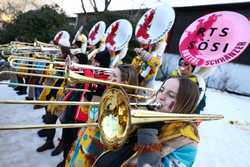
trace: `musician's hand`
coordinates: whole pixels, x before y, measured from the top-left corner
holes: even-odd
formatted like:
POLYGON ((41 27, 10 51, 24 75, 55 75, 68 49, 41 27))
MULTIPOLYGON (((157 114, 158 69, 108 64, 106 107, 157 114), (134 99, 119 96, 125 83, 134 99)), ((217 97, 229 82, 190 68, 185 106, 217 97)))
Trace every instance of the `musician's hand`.
POLYGON ((134 48, 134 50, 140 57, 141 51, 142 53, 143 48, 134 48))

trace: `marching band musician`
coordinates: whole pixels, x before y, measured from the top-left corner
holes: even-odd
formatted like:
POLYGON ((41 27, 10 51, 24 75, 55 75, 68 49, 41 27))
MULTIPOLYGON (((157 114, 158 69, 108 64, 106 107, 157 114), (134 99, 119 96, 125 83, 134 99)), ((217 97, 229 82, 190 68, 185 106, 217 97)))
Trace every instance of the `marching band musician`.
POLYGON ((102 21, 99 22, 94 25, 91 30, 88 37, 89 46, 92 50, 90 54, 88 56, 89 60, 92 61, 94 56, 98 53, 101 54, 108 54, 111 58, 111 62, 109 67, 113 68, 122 63, 121 60, 126 56, 128 49, 128 45, 130 38, 131 40, 132 32, 132 27, 131 23, 127 20, 123 19, 120 19, 111 24, 108 28, 105 35, 105 30, 106 26, 104 22, 102 21))
POLYGON ((105 43, 105 34, 106 26, 105 22, 101 21, 99 21, 92 27, 88 35, 88 50, 89 48, 88 54, 88 58, 91 62, 93 60, 97 53, 105 51, 106 48, 105 43))
MULTIPOLYGON (((106 85, 94 84, 77 84, 82 86, 81 88, 87 89, 92 92, 72 92, 68 100, 71 101, 91 101, 93 95, 94 96, 101 96, 105 89, 106 89, 106 85)), ((88 107, 84 106, 67 106, 65 110, 63 121, 63 123, 73 123, 86 122, 88 119, 88 107)), ((60 164, 59 162, 58 166, 63 166, 74 141, 76 140, 77 136, 78 129, 74 128, 64 128, 62 134, 62 140, 64 144, 63 153, 64 159, 60 164)), ((110 56, 108 55, 98 53, 94 58, 94 62, 93 66, 108 68, 110 63, 110 56)), ((91 70, 86 69, 89 71, 84 70, 83 76, 98 78, 107 79, 107 76, 101 76, 103 75, 99 73, 97 77, 94 72, 91 70)))
POLYGON ((136 48, 134 49, 138 56, 134 58, 132 64, 134 64, 138 72, 139 78, 139 82, 141 86, 152 87, 157 73, 160 66, 162 62, 162 57, 164 53, 165 49, 167 45, 167 41, 168 33, 173 25, 175 17, 175 13, 173 9, 165 4, 148 10, 141 18, 137 24, 135 32, 135 36, 140 45, 140 48, 136 48))
MULTIPOLYGON (((65 59, 69 54, 70 56, 70 36, 68 32, 64 31, 59 31, 54 38, 53 42, 60 47, 61 51, 62 52, 61 57, 65 59)), ((44 129, 37 132, 40 137, 47 137, 45 144, 37 148, 37 152, 41 152, 46 150, 49 149, 53 149, 54 145, 53 141, 55 134, 56 129, 44 129)), ((59 96, 64 96, 64 95, 63 91, 56 90, 54 89, 44 88, 39 97, 39 100, 54 100, 59 96)), ((43 115, 43 119, 44 123, 48 124, 52 124, 56 123, 58 117, 55 113, 55 108, 53 105, 49 105, 45 107, 46 113, 44 117, 43 115)), ((45 85, 55 86, 59 87, 63 87, 65 83, 64 80, 60 79, 47 78, 44 82, 45 85)), ((50 70, 49 68, 48 74, 51 75, 55 74, 53 65, 50 65, 50 70)))
MULTIPOLYGON (((82 33, 81 32, 81 27, 76 34, 72 44, 74 48, 70 50, 72 57, 72 61, 79 64, 88 64, 88 60, 86 54, 86 48, 87 40, 86 36, 82 33)), ((69 113, 66 111, 70 110, 73 114, 73 110, 79 110, 82 108, 79 106, 68 106, 70 107, 61 106, 49 105, 48 107, 48 111, 51 112, 55 112, 53 113, 62 119, 59 119, 63 122, 67 123, 67 120, 70 115, 64 114, 61 113, 69 113)), ((69 92, 65 97, 65 93, 63 90, 59 90, 56 96, 56 100, 59 101, 66 100, 64 101, 72 100, 72 97, 76 101, 81 101, 83 92, 69 92), (69 95, 73 95, 70 99, 69 95)), ((54 156, 60 154, 64 149, 67 145, 67 142, 64 141, 67 140, 67 136, 65 137, 62 133, 62 137, 59 143, 55 149, 51 152, 51 155, 54 156)), ((83 84, 76 84, 75 87, 80 89, 82 88, 86 89, 83 84)), ((88 71, 89 70, 83 70, 83 74, 87 75, 88 71)), ((64 82, 60 87, 64 86, 64 82)))
POLYGON ((106 32, 106 38, 105 43, 110 55, 111 55, 111 62, 110 67, 113 68, 122 63, 122 59, 126 56, 128 49, 129 42, 131 38, 132 34, 132 26, 130 22, 128 20, 124 19, 119 19, 111 24, 108 28, 106 32))
POLYGON ((162 61, 162 56, 164 52, 165 48, 167 44, 166 41, 167 35, 166 35, 158 42, 154 44, 143 45, 142 43, 141 48, 135 48, 135 51, 140 58, 143 62, 141 66, 140 72, 139 75, 139 81, 141 85, 145 85, 147 87, 152 87, 152 83, 155 79, 157 73, 162 61), (155 50, 152 49, 155 48, 155 50))
POLYGON ((73 38, 72 44, 72 48, 74 49, 71 49, 71 53, 74 55, 78 53, 81 53, 86 54, 87 46, 87 38, 82 32, 83 26, 81 26, 77 32, 74 39, 73 38))
MULTIPOLYGON (((104 150, 104 148, 100 140, 100 132, 98 127, 89 127, 85 128, 82 128, 78 133, 78 137, 71 149, 67 158, 65 166, 68 167, 73 166, 90 167, 96 159, 104 150)), ((130 85, 138 85, 137 75, 133 65, 123 64, 121 64, 116 67, 110 77, 109 80, 113 82, 129 84, 130 85)), ((89 107, 89 113, 88 122, 96 122, 98 117, 98 107, 94 106, 89 107)), ((100 100, 100 96, 103 94, 99 94, 98 96, 94 95, 93 96, 94 101, 96 101, 100 100)), ((129 90, 126 90, 127 93, 135 93, 135 90, 127 89, 129 90)))
MULTIPOLYGON (((126 143, 120 148, 116 150, 106 152, 99 157, 93 166, 96 167, 131 167, 135 166, 142 167, 148 166, 159 167, 191 167, 195 159, 197 151, 197 145, 199 141, 199 137, 197 128, 195 124, 187 122, 170 123, 164 122, 157 123, 150 123, 140 126, 135 132, 131 133, 126 143)), ((197 85, 187 78, 183 77, 169 78, 163 83, 156 96, 156 102, 160 103, 162 107, 155 109, 160 112, 171 113, 177 113, 190 114, 194 113, 199 97, 199 90, 197 85)))
MULTIPOLYGON (((91 49, 88 58, 93 66, 100 67, 108 68, 110 64, 110 56, 108 52, 105 48, 105 43, 104 38, 106 25, 102 20, 93 26, 89 33, 88 38, 89 48, 91 49)), ((71 92, 66 95, 66 100, 82 101, 91 100, 93 95, 101 95, 106 88, 106 85, 92 84, 76 84, 79 86, 84 86, 81 88, 87 89, 92 92, 81 93, 71 92)), ((82 106, 70 106, 66 108, 64 114, 63 123, 76 122, 86 122, 88 118, 87 111, 88 107, 82 106)), ((63 150, 64 160, 57 166, 63 166, 64 164, 70 149, 73 143, 77 136, 77 129, 63 129, 62 137, 61 140, 63 144, 63 150)), ((106 73, 99 73, 96 75, 95 71, 89 70, 84 70, 83 76, 92 77, 102 79, 107 79, 106 73)), ((76 37, 74 41, 77 41, 77 35, 76 37)))

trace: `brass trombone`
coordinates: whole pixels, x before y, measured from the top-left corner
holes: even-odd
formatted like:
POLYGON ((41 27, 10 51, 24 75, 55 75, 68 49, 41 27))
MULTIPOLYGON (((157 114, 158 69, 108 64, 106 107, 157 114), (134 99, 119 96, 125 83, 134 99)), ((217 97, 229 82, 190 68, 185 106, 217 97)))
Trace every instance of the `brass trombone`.
MULTIPOLYGON (((124 84, 111 82, 112 81, 107 81, 83 76, 74 72, 70 70, 65 70, 67 71, 65 75, 65 76, 46 75, 44 74, 27 73, 23 72, 7 71, 2 71, 1 70, 0 75, 5 74, 17 74, 21 75, 37 77, 41 77, 57 79, 64 79, 68 81, 73 84, 76 83, 89 83, 102 84, 106 84, 112 86, 117 86, 130 89, 142 90, 151 92, 151 95, 147 96, 136 95, 134 94, 129 94, 129 96, 137 98, 145 99, 149 99, 153 97, 154 96, 156 92, 154 89, 150 88, 143 87, 131 85, 124 84)), ((101 70, 108 70, 112 72, 112 69, 103 68, 90 66, 88 65, 83 65, 83 67, 96 69, 101 70)), ((5 102, 4 100, 0 100, 0 104, 4 104, 5 102)))
MULTIPOLYGON (((45 69, 50 65, 56 65, 53 67, 57 69, 55 71, 61 72, 64 71, 65 68, 67 63, 59 61, 54 61, 52 62, 48 60, 44 60, 40 59, 39 60, 32 58, 22 58, 13 56, 7 60, 9 61, 11 67, 16 69, 33 70, 42 71, 46 71, 49 69, 45 69), (46 64, 44 66, 40 66, 37 64, 28 64, 31 63, 42 63, 46 64), (28 63, 18 63, 18 61, 26 62, 28 63), (20 65, 24 65, 28 67, 20 67, 20 65), (42 67, 44 68, 41 68, 42 67)), ((96 71, 96 70, 99 71, 106 72, 104 73, 109 74, 113 72, 113 69, 109 68, 97 67, 91 65, 87 65, 79 64, 73 62, 69 62, 69 68, 79 69, 76 72, 83 69, 88 69, 96 71)))
POLYGON ((17 41, 12 41, 11 40, 10 45, 15 46, 34 46, 34 43, 23 42, 17 41))
POLYGON ((13 41, 9 43, 11 44, 5 45, 4 46, 6 47, 2 48, 1 47, 2 55, 22 55, 20 56, 31 54, 40 54, 40 56, 46 57, 49 55, 55 56, 60 54, 61 52, 59 48, 56 45, 44 43, 39 41, 35 41, 34 43, 28 43, 16 41, 13 41))
POLYGON ((29 66, 34 66, 35 68, 37 65, 39 69, 39 65, 35 64, 29 64, 32 63, 51 63, 56 61, 57 62, 60 64, 61 62, 61 64, 65 62, 65 60, 61 58, 57 57, 49 56, 43 56, 36 54, 35 57, 31 57, 15 55, 15 56, 13 55, 9 56, 7 60, 9 60, 7 61, 13 64, 29 66), (25 61, 29 63, 19 63, 17 62, 19 61, 23 61, 27 60, 25 61))
POLYGON ((107 90, 102 97, 99 107, 99 114, 98 123, 74 124, 67 124, 55 125, 51 124, 45 125, 1 125, 0 130, 8 130, 31 129, 35 129, 40 128, 44 129, 53 128, 78 128, 86 126, 99 126, 101 134, 101 138, 104 144, 107 148, 111 150, 119 148, 127 139, 132 129, 132 126, 138 124, 158 122, 190 122, 216 120, 225 118, 221 115, 203 114, 185 114, 163 113, 159 112, 140 109, 131 109, 128 101, 128 97, 125 92, 121 89, 116 88, 112 88, 107 90))
POLYGON ((40 88, 45 88, 54 89, 61 90, 74 91, 78 91, 82 92, 82 91, 86 92, 90 92, 90 91, 85 89, 69 88, 65 87, 67 88, 59 87, 51 86, 43 85, 27 84, 14 83, 6 82, 0 82, 0 85, 5 85, 20 86, 26 87, 29 86, 27 87, 40 88))
POLYGON ((34 45, 35 46, 45 47, 52 48, 57 48, 59 47, 54 44, 41 42, 42 41, 35 40, 34 45))

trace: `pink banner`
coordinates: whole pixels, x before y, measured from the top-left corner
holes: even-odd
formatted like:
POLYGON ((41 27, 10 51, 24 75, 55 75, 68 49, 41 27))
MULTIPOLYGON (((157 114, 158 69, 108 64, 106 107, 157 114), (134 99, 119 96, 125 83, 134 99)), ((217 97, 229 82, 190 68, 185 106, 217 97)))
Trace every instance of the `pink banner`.
POLYGON ((179 50, 180 54, 185 60, 194 65, 199 66, 205 67, 209 67, 221 64, 226 63, 238 57, 247 47, 249 43, 250 39, 250 23, 246 17, 238 13, 229 11, 220 11, 222 12, 217 12, 206 15, 195 20, 192 24, 188 26, 182 35, 179 44, 179 50))

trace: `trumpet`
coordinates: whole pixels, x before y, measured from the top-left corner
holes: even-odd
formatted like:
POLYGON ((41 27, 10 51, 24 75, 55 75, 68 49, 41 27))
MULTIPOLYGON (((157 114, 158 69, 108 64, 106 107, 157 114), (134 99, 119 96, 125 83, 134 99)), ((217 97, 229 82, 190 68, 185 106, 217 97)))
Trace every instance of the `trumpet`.
POLYGON ((185 114, 163 113, 159 112, 140 109, 131 109, 131 108, 128 102, 128 97, 124 90, 116 88, 112 88, 107 90, 106 90, 101 99, 99 106, 99 112, 98 123, 71 124, 65 124, 57 125, 53 124, 43 125, 1 125, 0 130, 7 130, 30 129, 35 129, 40 128, 44 129, 55 128, 78 128, 86 126, 97 126, 100 128, 101 138, 105 146, 110 150, 116 149, 123 145, 127 139, 134 125, 146 123, 161 122, 190 122, 216 120, 225 118, 221 115, 203 114, 185 114))

